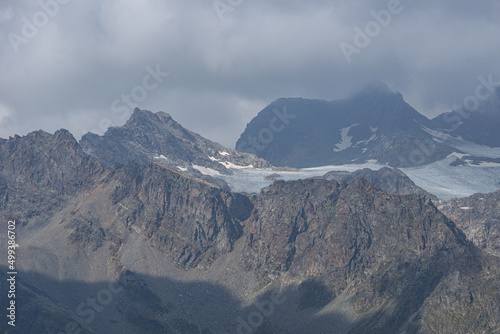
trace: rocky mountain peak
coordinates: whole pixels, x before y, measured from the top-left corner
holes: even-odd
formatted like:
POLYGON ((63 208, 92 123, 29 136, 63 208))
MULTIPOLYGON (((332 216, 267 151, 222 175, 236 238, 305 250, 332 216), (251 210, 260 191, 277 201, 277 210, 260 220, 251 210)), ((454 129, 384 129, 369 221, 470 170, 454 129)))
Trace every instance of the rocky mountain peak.
POLYGON ((121 164, 125 165, 130 162, 146 163, 153 162, 171 167, 183 171, 196 174, 207 179, 210 173, 229 173, 229 166, 239 166, 270 167, 269 163, 250 154, 238 152, 211 141, 185 128, 174 120, 168 113, 162 112, 155 113, 145 110, 135 109, 129 120, 122 126, 109 128, 104 135, 100 136, 90 133, 83 136, 80 143, 86 153, 98 160, 106 166, 111 167, 121 164), (211 169, 204 174, 199 171, 200 167, 211 169))
POLYGON ((452 148, 433 140, 432 136, 424 130, 422 126, 431 127, 431 121, 404 101, 402 94, 392 92, 385 84, 376 82, 370 84, 358 94, 347 99, 330 101, 297 98, 279 99, 265 108, 249 123, 237 142, 235 147, 240 151, 252 153, 267 160, 276 166, 311 167, 335 164, 360 163, 373 160, 395 167, 406 167, 425 164, 442 159, 453 152, 452 148), (432 151, 419 161, 412 159, 413 152, 421 152, 422 143, 433 147, 432 151), (272 140, 266 140, 263 135, 272 126, 280 131, 272 131, 272 140))
POLYGON ((153 112, 146 110, 142 110, 138 108, 135 108, 131 116, 127 122, 126 121, 125 127, 144 126, 150 126, 157 127, 172 122, 173 120, 169 114, 162 112, 153 113, 153 112))

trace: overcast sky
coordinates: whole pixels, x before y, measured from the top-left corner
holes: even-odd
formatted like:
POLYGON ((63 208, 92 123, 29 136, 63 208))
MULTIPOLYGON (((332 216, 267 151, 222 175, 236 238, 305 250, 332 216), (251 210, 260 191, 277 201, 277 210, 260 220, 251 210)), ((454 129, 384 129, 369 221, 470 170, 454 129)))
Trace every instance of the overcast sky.
POLYGON ((0 0, 0 138, 42 129, 51 133, 62 127, 70 130, 78 140, 86 130, 100 133, 109 126, 122 126, 135 103, 142 109, 167 112, 185 127, 232 148, 248 122, 269 103, 280 97, 301 97, 331 100, 346 97, 370 81, 383 80, 393 90, 402 92, 407 102, 428 117, 447 111, 474 93, 480 75, 500 82, 500 2, 495 0, 401 1, 399 7, 395 1, 353 0, 269 0, 182 0, 107 0, 65 1, 0 0), (367 30, 372 37, 355 39, 358 30, 367 30), (373 13, 383 11, 376 25, 373 13))

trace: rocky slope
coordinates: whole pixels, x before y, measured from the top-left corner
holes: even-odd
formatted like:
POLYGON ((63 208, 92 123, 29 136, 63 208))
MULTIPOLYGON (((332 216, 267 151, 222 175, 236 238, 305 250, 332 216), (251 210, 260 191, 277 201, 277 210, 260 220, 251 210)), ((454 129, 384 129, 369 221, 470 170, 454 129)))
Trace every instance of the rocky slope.
POLYGON ((458 227, 463 230, 467 237, 475 243, 479 247, 498 256, 500 255, 500 191, 487 194, 476 194, 466 198, 452 199, 439 206, 440 210, 457 224, 458 227))
POLYGON ((317 179, 285 182, 280 180, 251 198, 226 192, 161 166, 142 166, 133 164, 108 174, 83 198, 35 233, 26 225, 21 236, 29 247, 20 250, 22 266, 35 271, 22 276, 22 289, 34 294, 28 305, 41 303, 42 309, 50 310, 35 322, 27 322, 37 329, 60 328, 64 319, 75 320, 91 332, 114 331, 106 322, 113 318, 115 329, 132 328, 134 333, 156 333, 164 331, 176 333, 214 333, 235 332, 239 321, 252 312, 228 295, 225 289, 249 302, 271 300, 269 286, 280 287, 288 303, 257 327, 261 332, 304 333, 310 328, 319 333, 324 332, 333 323, 338 323, 340 333, 385 333, 406 330, 421 333, 473 333, 497 329, 498 303, 498 262, 481 254, 450 221, 439 212, 426 197, 418 195, 397 196, 387 194, 364 179, 357 179, 349 184, 317 179), (134 277, 134 286, 126 287, 114 305, 87 324, 76 310, 85 290, 90 289, 95 296, 103 289, 98 276, 110 280, 125 275, 134 277), (166 298, 163 286, 172 287, 180 269, 184 282, 207 275, 219 288, 205 287, 206 292, 220 294, 204 307, 206 295, 198 286, 176 287, 177 295, 166 298), (82 294, 73 292, 69 281, 82 286, 82 294), (190 295, 189 307, 181 304, 184 294, 190 295), (206 317, 207 307, 222 313, 206 317), (237 305, 229 317, 225 305, 237 305), (60 279, 62 283, 38 276, 41 274, 60 279), (51 302, 45 302, 39 291, 45 291, 51 302), (139 273, 162 278, 161 282, 139 273), (138 249, 152 256, 136 254, 138 249), (227 278, 228 260, 232 269, 227 278), (437 318, 441 327, 434 330, 437 318), (484 315, 477 320, 477 311, 484 315))
POLYGON ((276 166, 310 167, 334 164, 359 163, 372 160, 395 167, 406 167, 426 164, 443 158, 454 151, 451 147, 433 140, 432 136, 423 129, 432 126, 431 121, 407 104, 400 93, 393 93, 384 84, 371 84, 366 89, 349 99, 332 101, 310 100, 298 98, 279 99, 264 109, 249 123, 237 142, 235 147, 240 151, 253 153, 276 166))

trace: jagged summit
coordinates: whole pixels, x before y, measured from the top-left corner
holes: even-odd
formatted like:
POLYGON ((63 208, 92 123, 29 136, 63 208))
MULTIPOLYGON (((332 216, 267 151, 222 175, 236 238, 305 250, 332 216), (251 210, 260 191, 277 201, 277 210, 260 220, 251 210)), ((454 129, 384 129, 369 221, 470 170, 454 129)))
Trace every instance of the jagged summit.
POLYGON ((152 125, 157 124, 167 124, 170 122, 174 122, 177 124, 172 118, 169 114, 161 111, 154 113, 148 110, 142 110, 138 108, 135 108, 131 116, 127 122, 126 122, 125 126, 130 126, 142 124, 148 124, 148 123, 152 125))

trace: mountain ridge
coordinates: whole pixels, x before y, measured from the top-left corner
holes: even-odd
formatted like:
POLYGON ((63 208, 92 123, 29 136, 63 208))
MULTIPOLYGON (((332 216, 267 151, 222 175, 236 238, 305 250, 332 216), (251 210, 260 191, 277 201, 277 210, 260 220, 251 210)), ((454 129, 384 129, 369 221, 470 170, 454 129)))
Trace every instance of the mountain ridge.
POLYGON ((196 172, 191 165, 198 165, 216 170, 222 173, 229 172, 223 163, 229 163, 244 167, 252 163, 256 167, 270 167, 268 162, 248 154, 238 152, 206 139, 199 135, 184 128, 168 114, 163 112, 154 113, 136 108, 130 118, 122 127, 110 127, 103 136, 90 133, 83 136, 80 143, 85 152, 94 157, 106 166, 114 166, 118 164, 125 164, 132 161, 145 163, 156 160, 177 169, 186 169, 192 172, 196 172))
MULTIPOLYGON (((374 174, 383 186, 384 172, 360 172, 348 183, 320 178, 275 182, 253 195, 233 193, 192 173, 186 173, 155 158, 157 147, 177 164, 176 149, 169 151, 169 138, 193 150, 187 153, 189 165, 207 158, 210 163, 223 165, 206 154, 218 153, 221 159, 230 155, 207 151, 219 149, 207 142, 196 151, 197 139, 186 143, 180 139, 190 137, 172 122, 164 134, 154 123, 171 123, 168 114, 137 111, 127 127, 112 129, 109 135, 96 140, 114 142, 114 147, 80 145, 68 131, 60 130, 53 135, 42 131, 0 142, 0 215, 17 221, 19 288, 19 304, 27 306, 22 325, 26 333, 61 332, 71 321, 88 333, 132 331, 136 333, 162 332, 204 334, 254 330, 262 332, 297 333, 330 331, 334 327, 341 333, 383 333, 404 331, 418 333, 494 332, 500 328, 500 296, 500 260, 477 248, 454 223, 437 209, 429 197, 421 194, 390 195, 361 176, 374 174), (111 153, 130 152, 136 143, 143 148, 134 159, 114 164, 111 153), (130 277, 121 294, 114 293, 122 277, 130 277), (255 323, 250 316, 256 312, 263 319, 255 323), (93 157, 85 152, 90 146, 97 149, 93 157), (97 309, 87 305, 90 301, 98 302, 97 309), (146 127, 154 132, 139 132, 146 127), (123 136, 130 130, 133 138, 123 136)), ((387 185, 396 192, 417 192, 410 182, 387 185)), ((255 156, 234 154, 236 158, 255 160, 255 156)), ((8 281, 1 279, 0 287, 5 287, 8 281)))

